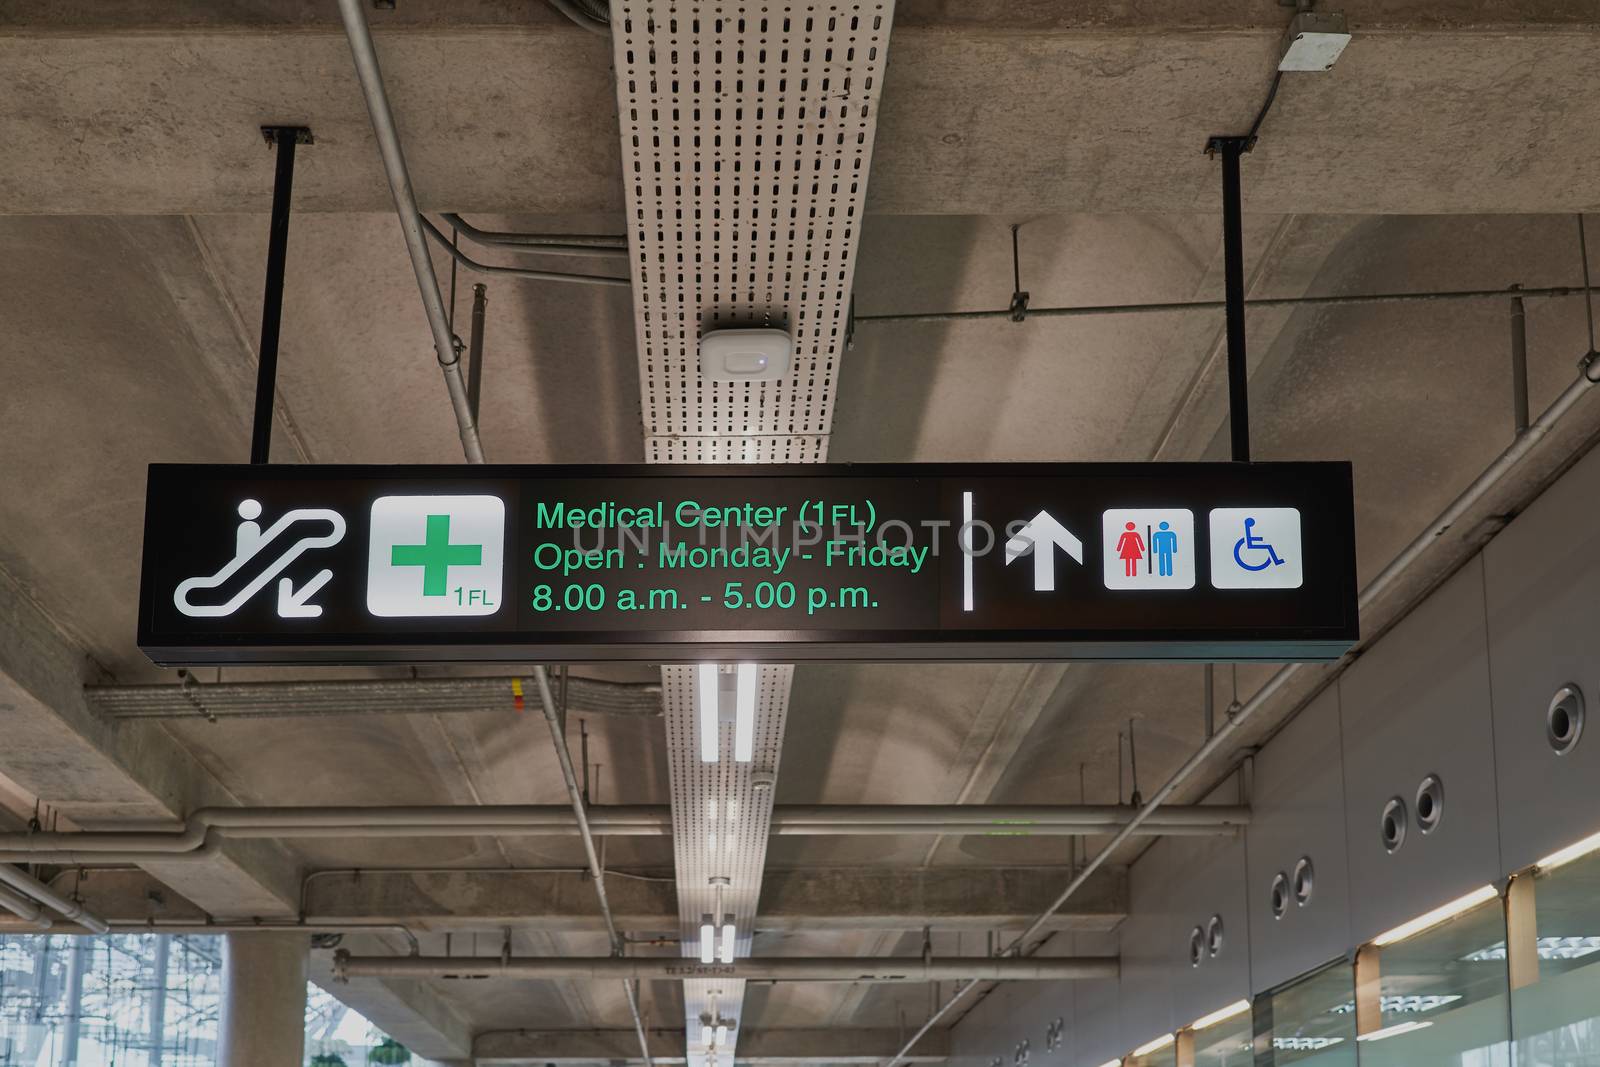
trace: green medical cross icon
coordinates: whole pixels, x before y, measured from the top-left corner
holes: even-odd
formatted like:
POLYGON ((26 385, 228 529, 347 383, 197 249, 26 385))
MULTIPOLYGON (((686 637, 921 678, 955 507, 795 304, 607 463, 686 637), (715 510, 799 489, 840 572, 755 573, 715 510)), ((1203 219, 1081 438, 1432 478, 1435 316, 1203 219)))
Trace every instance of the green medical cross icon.
POLYGON ((449 566, 481 565, 483 545, 451 545, 449 539, 450 516, 446 515, 427 515, 425 543, 420 545, 394 545, 391 551, 391 564, 395 566, 420 566, 424 568, 423 592, 424 596, 444 596, 447 592, 449 566))

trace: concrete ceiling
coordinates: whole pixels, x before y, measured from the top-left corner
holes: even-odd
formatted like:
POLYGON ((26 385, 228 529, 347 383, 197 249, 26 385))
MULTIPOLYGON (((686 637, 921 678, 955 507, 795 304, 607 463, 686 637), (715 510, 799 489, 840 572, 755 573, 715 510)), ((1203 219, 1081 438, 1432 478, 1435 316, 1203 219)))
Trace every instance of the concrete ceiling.
MULTIPOLYGON (((145 464, 246 459, 272 162, 255 129, 266 120, 308 122, 319 142, 301 153, 285 309, 275 461, 455 463, 460 445, 332 5, 288 0, 259 4, 0 4, 0 335, 7 339, 0 418, 0 596, 9 622, 54 643, 31 659, 67 681, 170 682, 132 644, 145 464)), ((901 3, 856 279, 857 331, 839 378, 833 460, 1183 460, 1226 455, 1221 315, 1194 311, 1024 321, 872 322, 873 315, 1005 308, 1011 295, 1010 225, 1019 224, 1021 280, 1035 307, 1218 299, 1222 291, 1215 166, 1198 153, 1206 135, 1247 124, 1264 91, 1284 13, 1271 0, 1205 5, 1203 14, 1143 3, 901 3)), ((1384 4, 1350 2, 1356 42, 1331 74, 1290 76, 1245 172, 1247 268, 1252 296, 1572 286, 1580 277, 1574 210, 1600 209, 1600 26, 1590 3, 1384 4)), ((1119 799, 1119 731, 1136 718, 1141 785, 1148 793, 1199 743, 1202 671, 1191 665, 801 665, 797 668, 778 803, 1065 803, 1119 799)), ((1347 458, 1355 463, 1360 574, 1365 582, 1511 440, 1506 299, 1252 311, 1252 422, 1258 459, 1347 458)), ((615 108, 605 46, 533 3, 401 3, 373 16, 423 207, 463 210, 484 227, 621 232, 615 108)), ((124 789, 97 805, 88 779, 67 788, 15 754, 0 756, 0 795, 15 809, 39 796, 72 817, 169 809, 202 794, 248 805, 562 803, 565 795, 543 723, 506 708, 480 714, 137 724, 63 721, 120 768, 58 760, 124 789)), ((638 377, 628 290, 491 279, 483 435, 493 462, 632 462, 642 459, 638 377)), ((441 1057, 482 1031, 627 1026, 616 983, 366 983, 349 987, 352 1003, 441 1057)), ((279 869, 286 901, 307 871, 383 867, 580 868, 576 839, 468 838, 418 842, 298 841, 238 861, 279 869)), ((1065 875, 1069 839, 774 838, 773 871, 1050 866, 1065 875)), ((753 986, 745 1011, 751 1030, 854 1025, 892 1030, 928 1010, 923 987, 753 986)), ((668 779, 660 718, 596 717, 587 722, 604 803, 665 803, 668 779)), ((1536 413, 1571 381, 1587 340, 1581 299, 1528 300, 1530 389, 1536 413)), ((896 930, 782 928, 758 934, 757 955, 914 954, 921 936, 896 930)), ((1510 508, 1600 430, 1592 403, 1509 493, 1510 508)), ((612 838, 607 865, 652 877, 671 874, 670 840, 612 838)), ((517 951, 533 955, 603 953, 593 926, 568 932, 517 929, 517 951)), ((655 1023, 681 1016, 674 986, 645 990, 655 1023)), ((934 930, 938 951, 979 950, 979 933, 934 930)), ((498 924, 465 920, 451 936, 496 941, 498 924)), ((181 891, 214 915, 231 910, 186 884, 181 891)), ((226 671, 229 679, 333 672, 226 671)), ((597 669, 603 677, 645 679, 648 671, 597 669)))

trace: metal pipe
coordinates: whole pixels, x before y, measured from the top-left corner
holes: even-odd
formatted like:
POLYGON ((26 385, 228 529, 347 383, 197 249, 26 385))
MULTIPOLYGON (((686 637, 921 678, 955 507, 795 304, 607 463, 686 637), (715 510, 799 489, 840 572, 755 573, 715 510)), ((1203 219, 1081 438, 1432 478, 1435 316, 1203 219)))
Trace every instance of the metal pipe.
POLYGON ((421 226, 421 221, 366 16, 363 0, 339 0, 340 11, 384 166, 434 342, 435 351, 457 421, 460 438, 468 462, 483 463, 485 459, 478 431, 467 404, 466 389, 441 293, 421 226))
MULTIPOLYGON (((536 665, 534 675, 544 714, 582 841, 614 958, 623 960, 624 944, 616 926, 609 904, 604 875, 588 820, 586 806, 567 746, 545 668, 536 665)), ((624 988, 645 1063, 648 1067, 652 1062, 635 985, 624 976, 624 988)))
MULTIPOLYGON (((1550 287, 1335 295, 1316 295, 1285 297, 1253 297, 1244 299, 1245 308, 1337 307, 1495 299, 1512 296, 1553 298, 1582 295, 1586 291, 1580 286, 1556 286, 1550 287)), ((1227 310, 1227 300, 1206 300, 1029 308, 1028 317, 1094 317, 1112 315, 1155 314, 1227 310)), ((1010 319, 1010 309, 982 310, 898 313, 855 316, 856 323, 924 322, 929 323, 1010 319)))
POLYGON ((419 216, 420 223, 427 233, 459 264, 480 273, 497 274, 533 280, 585 283, 608 286, 631 287, 631 279, 605 276, 546 271, 517 267, 486 264, 476 261, 450 242, 441 231, 425 217, 419 216))
POLYGON ((275 404, 275 393, 293 180, 296 148, 303 133, 309 141, 309 130, 299 127, 269 127, 262 130, 276 149, 275 176, 269 228, 269 238, 264 291, 252 433, 251 464, 269 463, 275 404))
POLYGON ((488 231, 477 228, 456 213, 440 213, 443 219, 471 241, 480 245, 504 247, 539 253, 578 254, 608 257, 626 256, 628 247, 626 235, 608 235, 488 231))
POLYGON ((95 934, 105 934, 111 929, 105 921, 92 914, 77 903, 61 896, 44 883, 10 865, 0 863, 0 881, 22 895, 55 911, 67 920, 77 922, 95 934))
MULTIPOLYGON (((1596 384, 1583 367, 1573 383, 1465 489, 1449 506, 1363 589, 1357 601, 1362 611, 1374 604, 1410 565, 1423 555, 1465 513, 1488 494, 1513 467, 1530 452, 1596 384)), ((1258 691, 1224 722, 1137 812, 1132 820, 1082 868, 1050 906, 1005 949, 1006 956, 1018 953, 1135 831, 1197 770, 1227 745, 1232 735, 1286 687, 1303 665, 1289 663, 1270 676, 1258 691)), ((971 980, 956 989, 950 1000, 931 1016, 906 1045, 883 1067, 898 1067, 919 1039, 977 987, 971 980)), ((1348 654, 1339 666, 1351 662, 1348 654)))
MULTIPOLYGON (((500 676, 416 679, 400 681, 357 679, 278 682, 85 686, 83 692, 96 711, 112 718, 156 718, 193 719, 206 715, 216 719, 382 714, 432 714, 462 712, 513 712, 515 677, 500 676)), ((575 713, 659 717, 662 713, 662 691, 659 683, 618 683, 574 676, 567 681, 568 703, 575 713)))
POLYGON ((1519 436, 1528 430, 1529 419, 1526 315, 1524 300, 1519 296, 1512 298, 1510 322, 1511 330, 1511 352, 1514 431, 1519 436))
POLYGON ((817 958, 740 958, 729 964, 705 964, 677 957, 578 957, 574 958, 474 957, 356 957, 342 951, 334 956, 333 973, 337 979, 376 977, 553 980, 571 979, 672 980, 715 979, 723 980, 894 983, 916 983, 965 979, 1041 981, 1113 979, 1119 976, 1119 960, 1114 957, 1030 957, 879 958, 863 957, 817 958))
POLYGON ((1248 366, 1246 350, 1245 307, 1240 159, 1250 147, 1250 138, 1226 137, 1216 140, 1222 159, 1222 184, 1227 355, 1231 457, 1234 462, 1247 462, 1251 459, 1248 407, 1248 366))
POLYGON ((51 920, 36 902, 8 889, 0 888, 0 908, 4 908, 39 930, 49 930, 53 924, 51 920))
MULTIPOLYGON (((185 822, 127 831, 113 830, 0 834, 0 862, 141 863, 178 857, 207 858, 216 850, 218 838, 374 838, 456 836, 582 836, 586 824, 590 833, 611 836, 667 836, 672 832, 671 808, 665 805, 585 807, 582 826, 572 807, 559 805, 447 805, 443 806, 200 808, 185 822)), ((774 808, 770 831, 777 836, 1003 835, 1064 836, 1113 832, 1132 817, 1127 805, 857 805, 815 806, 798 805, 774 808)), ((1214 836, 1230 834, 1249 823, 1250 811, 1244 806, 1200 805, 1168 809, 1142 826, 1148 835, 1214 836)))

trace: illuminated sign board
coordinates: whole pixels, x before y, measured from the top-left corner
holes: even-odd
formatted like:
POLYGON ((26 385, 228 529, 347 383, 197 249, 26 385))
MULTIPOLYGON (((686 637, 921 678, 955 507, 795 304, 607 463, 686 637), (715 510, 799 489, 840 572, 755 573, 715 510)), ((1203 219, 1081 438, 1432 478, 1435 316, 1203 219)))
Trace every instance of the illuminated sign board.
POLYGON ((419 467, 153 465, 150 469, 139 624, 139 647, 162 664, 423 662, 427 661, 968 660, 1148 659, 1309 660, 1337 658, 1358 637, 1350 465, 1342 463, 1191 464, 956 464, 926 465, 419 467))

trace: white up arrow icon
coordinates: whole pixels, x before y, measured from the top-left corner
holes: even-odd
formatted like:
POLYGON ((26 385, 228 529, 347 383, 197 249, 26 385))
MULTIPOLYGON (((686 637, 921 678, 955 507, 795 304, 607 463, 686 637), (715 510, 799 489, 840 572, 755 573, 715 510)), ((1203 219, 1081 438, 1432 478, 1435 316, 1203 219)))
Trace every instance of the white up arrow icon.
POLYGON ((1035 591, 1055 591, 1055 559, 1054 548, 1060 548, 1079 564, 1083 564, 1083 547, 1082 542, 1047 511, 1042 510, 1006 543, 1004 562, 1008 565, 1031 550, 1034 558, 1033 578, 1035 591))

